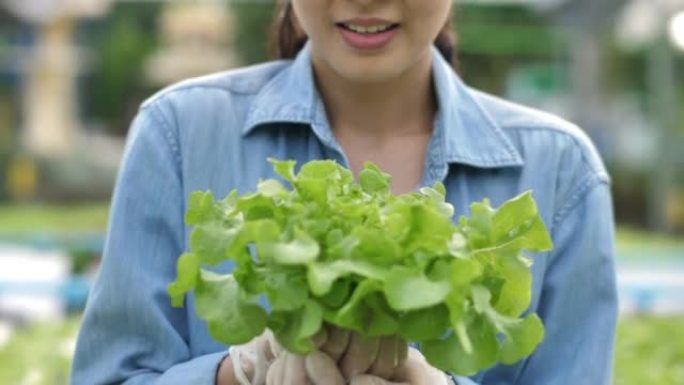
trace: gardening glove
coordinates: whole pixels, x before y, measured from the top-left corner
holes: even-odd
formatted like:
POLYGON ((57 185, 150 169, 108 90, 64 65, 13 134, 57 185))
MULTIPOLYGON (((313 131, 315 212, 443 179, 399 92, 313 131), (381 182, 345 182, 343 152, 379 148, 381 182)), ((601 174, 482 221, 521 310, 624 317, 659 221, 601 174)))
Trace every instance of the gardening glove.
POLYGON ((382 377, 370 374, 359 374, 351 378, 350 385, 450 385, 450 381, 443 372, 433 367, 427 362, 422 354, 416 349, 410 348, 408 352, 408 357, 402 364, 398 366, 392 377, 382 377))
POLYGON ((286 351, 284 351, 273 363, 269 369, 266 379, 266 385, 346 385, 346 381, 338 369, 336 363, 327 355, 319 351, 315 351, 305 356, 296 355, 286 351))
POLYGON ((325 342, 321 347, 321 351, 325 352, 337 363, 344 377, 348 380, 358 374, 366 373, 385 378, 390 378, 407 357, 408 346, 406 342, 398 336, 364 339, 357 333, 345 330, 332 326, 328 326, 325 342))
POLYGON ((267 329, 264 333, 245 344, 232 346, 229 350, 229 356, 232 361, 233 367, 233 371, 240 385, 265 385, 267 373, 269 368, 276 359, 283 353, 283 349, 276 341, 271 331, 267 329))

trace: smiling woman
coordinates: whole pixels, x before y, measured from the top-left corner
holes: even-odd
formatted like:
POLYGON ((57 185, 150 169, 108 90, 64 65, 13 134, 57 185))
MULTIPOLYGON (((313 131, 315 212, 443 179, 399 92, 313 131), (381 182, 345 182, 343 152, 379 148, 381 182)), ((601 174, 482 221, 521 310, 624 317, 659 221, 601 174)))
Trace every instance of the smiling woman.
MULTIPOLYGON (((297 19, 302 15, 295 16, 291 0, 278 0, 276 19, 272 27, 270 43, 270 50, 273 57, 279 59, 293 59, 304 45, 308 38, 297 19)), ((452 11, 445 11, 440 18, 445 19, 437 36, 434 40, 434 44, 446 60, 455 65, 456 61, 455 50, 456 38, 452 22, 452 11)), ((362 21, 357 29, 357 33, 370 32, 366 27, 373 28, 383 27, 389 24, 391 30, 402 26, 399 22, 394 23, 378 18, 362 21)), ((354 23, 333 22, 336 27, 354 30, 354 23)), ((440 25, 438 20, 435 25, 440 25)))
POLYGON ((293 0, 292 5, 297 18, 302 28, 312 41, 314 65, 320 70, 327 72, 334 72, 339 76, 355 81, 365 81, 376 82, 399 77, 411 72, 429 72, 431 44, 446 23, 452 2, 447 0, 414 0, 395 2, 386 5, 370 2, 364 7, 353 7, 342 1, 293 0), (363 28, 375 29, 389 25, 397 26, 389 32, 373 34, 354 32, 363 28))
MULTIPOLYGON (((212 226, 205 239, 191 236, 189 225, 208 218, 185 213, 186 207, 206 207, 207 201, 190 194, 199 190, 220 198, 235 190, 244 194, 278 175, 265 159, 269 157, 303 165, 313 160, 331 160, 351 170, 350 177, 362 180, 364 164, 371 161, 391 177, 386 186, 393 194, 421 194, 424 186, 443 186, 444 199, 461 215, 476 211, 486 235, 476 233, 484 243, 502 241, 491 233, 494 214, 470 203, 487 199, 495 206, 532 189, 540 217, 550 232, 555 251, 530 253, 532 268, 522 260, 486 255, 502 276, 489 279, 489 272, 449 270, 457 279, 474 280, 477 288, 449 291, 454 311, 435 310, 458 331, 432 341, 436 347, 442 339, 461 341, 444 354, 440 367, 473 377, 454 377, 458 384, 609 385, 617 307, 613 257, 613 229, 609 177, 591 142, 578 127, 552 115, 526 108, 468 87, 454 69, 454 41, 450 23, 452 0, 293 0, 280 2, 273 29, 276 60, 272 62, 184 81, 155 94, 144 103, 134 121, 114 196, 101 271, 86 309, 74 363, 72 384, 323 385, 362 384, 443 385, 449 380, 446 374, 429 365, 418 350, 393 336, 365 339, 346 330, 299 322, 272 325, 273 329, 322 330, 311 342, 322 350, 302 358, 283 351, 268 333, 231 350, 213 338, 211 332, 238 336, 245 330, 206 324, 196 312, 217 312, 228 318, 253 310, 255 305, 181 293, 171 302, 166 290, 179 270, 193 271, 206 261, 213 272, 178 283, 183 289, 209 280, 204 291, 221 284, 245 298, 250 297, 222 274, 244 271, 244 262, 260 258, 248 247, 231 248, 235 234, 212 226), (522 287, 505 287, 510 277, 525 283, 527 300, 508 309, 512 312, 536 313, 544 324, 545 338, 533 354, 517 364, 495 366, 475 374, 473 368, 489 367, 507 354, 497 349, 497 334, 528 342, 527 328, 509 319, 494 318, 489 309, 511 301, 502 293, 522 287), (191 253, 205 244, 218 244, 216 255, 230 258, 224 263, 194 258, 191 253), (483 319, 495 324, 481 333, 483 319)), ((317 231, 321 242, 339 244, 340 253, 362 262, 373 257, 361 243, 322 236, 311 222, 303 220, 272 235, 285 244, 302 231, 317 231)), ((417 234, 431 240, 435 232, 403 222, 391 228, 384 222, 367 219, 359 227, 369 226, 396 242, 391 234, 417 234)), ((387 297, 371 302, 368 286, 358 284, 339 292, 380 308, 387 297)), ((337 311, 308 306, 309 302, 291 305, 300 315, 320 311, 317 320, 334 320, 337 311)), ((403 256, 419 267, 425 263, 425 251, 399 248, 403 256)), ((326 262, 329 256, 312 246, 306 256, 309 263, 326 262)), ((319 213, 328 193, 304 205, 319 213)), ((277 214, 262 207, 253 214, 260 219, 277 214)), ((209 211, 210 220, 225 220, 223 210, 209 211)), ((273 284, 243 277, 250 286, 273 284)), ((436 275, 421 281, 429 287, 440 278, 436 275)), ((471 259, 450 249, 448 257, 471 259)), ((404 280, 394 280, 392 286, 408 285, 404 280)), ((373 285, 391 285, 379 278, 373 285)), ((330 183, 314 185, 328 190, 330 183)), ((305 275, 302 286, 311 285, 305 275)))

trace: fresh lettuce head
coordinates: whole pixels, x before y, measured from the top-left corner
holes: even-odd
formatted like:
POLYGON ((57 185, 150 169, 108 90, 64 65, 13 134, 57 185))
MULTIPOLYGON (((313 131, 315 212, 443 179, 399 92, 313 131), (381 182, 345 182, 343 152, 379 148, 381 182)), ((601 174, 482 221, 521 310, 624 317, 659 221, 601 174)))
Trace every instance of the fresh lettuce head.
POLYGON ((193 227, 189 251, 178 258, 178 279, 167 287, 174 307, 183 305, 186 292, 194 291, 197 314, 206 321, 212 337, 226 344, 244 344, 270 327, 279 342, 290 351, 303 354, 313 350, 311 339, 326 323, 349 329, 370 337, 398 335, 408 341, 418 343, 429 362, 437 368, 466 376, 500 362, 511 364, 531 354, 542 340, 545 331, 537 314, 523 315, 531 302, 531 259, 523 254, 523 250, 538 252, 551 250, 552 242, 529 191, 493 209, 487 200, 471 204, 471 217, 453 221, 454 207, 445 200, 446 191, 442 184, 423 188, 418 192, 396 195, 390 192, 390 176, 371 163, 367 163, 356 181, 349 170, 332 161, 310 161, 295 172, 295 162, 269 159, 280 178, 260 181, 255 192, 239 196, 235 190, 222 200, 216 200, 210 192, 194 192, 190 198, 185 222, 193 227), (232 274, 221 275, 207 268, 232 260, 232 274), (270 306, 268 311, 256 302, 264 295, 270 306))

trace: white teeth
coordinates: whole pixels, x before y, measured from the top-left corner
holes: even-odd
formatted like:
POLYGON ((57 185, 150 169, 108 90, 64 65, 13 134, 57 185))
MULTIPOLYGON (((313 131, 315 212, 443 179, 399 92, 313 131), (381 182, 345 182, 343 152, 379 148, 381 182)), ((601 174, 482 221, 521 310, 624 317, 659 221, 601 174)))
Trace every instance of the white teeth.
POLYGON ((345 24, 345 27, 355 32, 359 33, 370 34, 375 33, 382 32, 391 28, 393 24, 388 24, 372 26, 360 26, 349 24, 345 24))

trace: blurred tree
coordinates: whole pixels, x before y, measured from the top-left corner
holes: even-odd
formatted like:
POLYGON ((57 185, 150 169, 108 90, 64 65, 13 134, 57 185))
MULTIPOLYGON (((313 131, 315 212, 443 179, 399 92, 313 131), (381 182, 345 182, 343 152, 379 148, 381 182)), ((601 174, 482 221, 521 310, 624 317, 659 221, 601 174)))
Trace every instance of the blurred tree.
POLYGON ((129 124, 141 101, 155 91, 145 84, 143 77, 145 60, 153 51, 158 43, 155 26, 160 7, 158 3, 130 4, 120 3, 115 6, 106 22, 100 26, 92 28, 93 36, 88 38, 93 49, 93 73, 87 80, 84 99, 86 111, 96 119, 104 121, 112 133, 125 134, 129 124))
POLYGON ((518 5, 492 6, 476 6, 457 3, 454 9, 455 26, 459 36, 459 46, 461 54, 485 54, 493 56, 503 55, 520 57, 531 56, 546 58, 552 57, 558 50, 558 44, 562 43, 555 34, 548 22, 541 16, 529 9, 518 5))
POLYGON ((458 38, 458 51, 461 74, 470 85, 485 91, 501 95, 506 93, 507 82, 511 72, 521 65, 530 65, 549 64, 562 60, 565 44, 563 36, 558 34, 543 17, 524 6, 516 5, 483 6, 457 2, 454 8, 454 23, 458 38))
POLYGON ((234 10, 235 19, 237 24, 235 39, 237 48, 244 63, 249 64, 262 62, 268 60, 267 48, 269 29, 273 15, 274 5, 268 2, 235 2, 231 4, 234 10))

